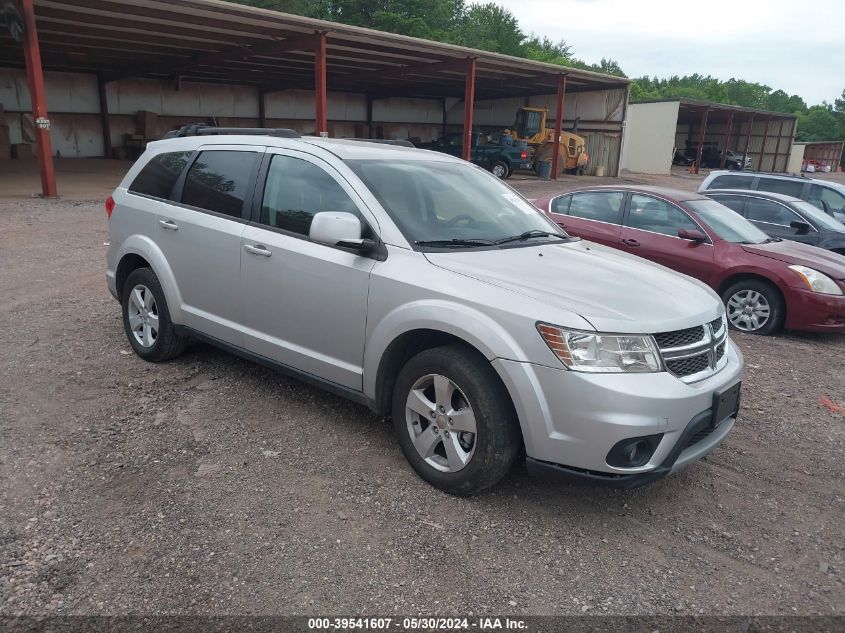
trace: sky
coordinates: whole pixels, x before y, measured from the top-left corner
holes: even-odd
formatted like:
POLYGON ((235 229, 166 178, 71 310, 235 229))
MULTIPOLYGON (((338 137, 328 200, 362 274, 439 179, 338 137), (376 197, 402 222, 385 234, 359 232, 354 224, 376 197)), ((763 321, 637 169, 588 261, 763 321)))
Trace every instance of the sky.
POLYGON ((845 88, 845 0, 697 0, 492 0, 508 9, 518 20, 524 31, 557 40, 562 39, 573 46, 574 56, 588 63, 598 63, 602 57, 614 58, 629 77, 648 75, 662 77, 698 73, 726 80, 732 77, 762 84, 801 96, 810 106, 825 100, 831 103, 845 88))

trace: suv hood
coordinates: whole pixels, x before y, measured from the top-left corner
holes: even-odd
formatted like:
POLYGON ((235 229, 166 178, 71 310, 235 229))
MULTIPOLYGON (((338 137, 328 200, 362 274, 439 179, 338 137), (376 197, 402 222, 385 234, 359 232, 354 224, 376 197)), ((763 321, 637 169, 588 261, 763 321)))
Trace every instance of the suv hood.
POLYGON ((803 265, 814 269, 838 280, 845 280, 845 256, 812 246, 792 241, 785 240, 778 242, 772 242, 764 244, 742 245, 744 251, 777 260, 790 265, 803 265))
POLYGON ((627 333, 655 333, 675 330, 702 324, 718 317, 724 311, 718 296, 704 284, 646 260, 586 241, 486 250, 426 253, 426 258, 434 265, 508 290, 556 308, 580 315, 595 327, 597 331, 627 333))

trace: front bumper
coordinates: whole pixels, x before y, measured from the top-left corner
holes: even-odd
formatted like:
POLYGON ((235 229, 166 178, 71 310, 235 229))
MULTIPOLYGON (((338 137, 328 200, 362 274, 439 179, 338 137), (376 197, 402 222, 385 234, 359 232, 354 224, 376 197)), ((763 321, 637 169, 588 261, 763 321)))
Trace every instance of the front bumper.
POLYGON ((785 325, 787 329, 824 332, 845 333, 845 296, 830 295, 815 293, 801 289, 792 289, 786 297, 787 309, 787 317, 785 325))
POLYGON ((646 374, 590 374, 496 358, 493 364, 512 396, 521 425, 529 466, 533 470, 552 470, 596 482, 600 481, 617 485, 641 485, 688 465, 715 449, 731 430, 735 420, 729 417, 710 433, 688 446, 689 439, 701 430, 702 420, 710 420, 713 394, 740 381, 743 363, 741 352, 730 342, 727 352, 728 363, 721 371, 697 383, 687 384, 667 372, 646 374), (649 461, 640 467, 618 468, 607 464, 607 454, 614 445, 625 439, 657 434, 663 435, 649 461))

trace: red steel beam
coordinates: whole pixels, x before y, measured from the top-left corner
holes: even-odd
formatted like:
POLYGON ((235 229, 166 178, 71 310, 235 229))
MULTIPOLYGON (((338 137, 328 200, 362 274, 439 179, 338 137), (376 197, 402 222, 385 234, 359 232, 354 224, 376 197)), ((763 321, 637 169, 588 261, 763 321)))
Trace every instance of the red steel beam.
POLYGON ((49 130, 49 119, 46 104, 46 96, 42 66, 34 12, 33 0, 22 0, 22 9, 26 31, 23 44, 28 84, 31 97, 32 115, 34 120, 40 173, 42 185, 42 193, 44 197, 53 198, 57 197, 57 190, 50 135, 49 130))
MULTIPOLYGON (((746 138, 743 155, 743 161, 748 156, 748 152, 750 144, 750 140, 752 135, 752 131, 755 117, 755 114, 752 114, 749 121, 749 125, 746 138)), ((762 165, 758 165, 758 169, 762 167, 762 165)), ((753 170, 753 163, 752 168, 753 170)))
POLYGON ((771 117, 767 117, 766 122, 761 149, 761 155, 759 171, 763 171, 763 159, 766 153, 766 146, 768 138, 769 128, 771 120, 771 117))
POLYGON ((557 97, 555 123, 554 142, 556 146, 553 150, 552 159, 552 167, 551 178, 556 180, 558 175, 559 158, 560 150, 560 140, 562 131, 563 111, 565 97, 567 76, 563 74, 558 77, 557 97))
MULTIPOLYGON (((724 137, 723 144, 722 153, 720 161, 720 169, 724 169, 726 161, 726 154, 728 149, 728 145, 730 138, 730 134, 732 126, 734 116, 734 112, 732 109, 730 112, 729 118, 724 137)), ((744 161, 743 166, 744 168, 744 161)))
POLYGON ((462 158, 468 161, 471 159, 472 147, 471 148, 475 88, 476 58, 468 58, 466 64, 466 77, 464 101, 465 105, 463 135, 462 158))
POLYGON ((701 126, 695 164, 695 173, 698 174, 700 170, 701 161, 703 152, 703 147, 706 130, 706 127, 710 109, 706 108, 702 111, 701 126))
POLYGON ((315 61, 314 65, 315 73, 315 100, 316 122, 316 131, 317 135, 328 135, 327 116, 327 85, 326 52, 327 36, 326 32, 319 32, 315 50, 315 61))

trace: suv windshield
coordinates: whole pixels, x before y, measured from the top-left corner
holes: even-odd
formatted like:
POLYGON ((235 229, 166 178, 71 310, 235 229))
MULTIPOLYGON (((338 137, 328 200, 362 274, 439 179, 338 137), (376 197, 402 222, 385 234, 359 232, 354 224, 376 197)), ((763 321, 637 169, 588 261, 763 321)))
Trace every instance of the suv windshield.
POLYGON ((723 240, 736 243, 757 244, 768 242, 770 237, 757 228, 736 212, 714 200, 693 200, 685 201, 684 204, 697 213, 702 220, 723 240))
POLYGON ((529 240, 534 243, 568 237, 551 220, 492 175, 472 165, 451 162, 408 160, 348 160, 348 164, 372 192, 396 223, 410 243, 423 245, 466 248, 489 245, 508 238, 521 238, 507 241, 518 245, 529 240))
POLYGON ((833 231, 841 232, 845 233, 845 225, 827 214, 808 202, 801 201, 792 203, 793 206, 805 216, 816 224, 820 228, 833 231))

